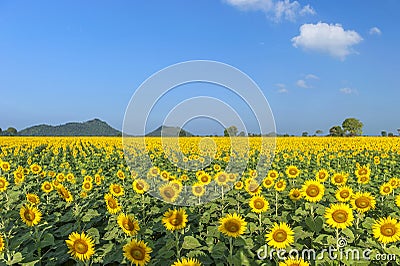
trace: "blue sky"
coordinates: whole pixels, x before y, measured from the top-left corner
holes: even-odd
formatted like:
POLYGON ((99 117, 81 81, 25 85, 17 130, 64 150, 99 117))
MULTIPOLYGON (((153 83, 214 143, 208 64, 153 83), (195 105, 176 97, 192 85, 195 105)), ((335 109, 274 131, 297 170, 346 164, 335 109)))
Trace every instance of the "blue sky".
MULTIPOLYGON (((347 117, 358 117, 364 124, 364 133, 373 135, 380 134, 381 129, 394 133, 400 126, 398 106, 400 77, 400 43, 399 18, 400 2, 396 0, 372 1, 309 1, 265 0, 183 1, 0 1, 0 127, 4 129, 10 126, 20 129, 33 125, 43 123, 56 125, 71 121, 83 121, 98 117, 121 130, 125 110, 135 89, 152 74, 172 64, 193 59, 215 60, 229 64, 245 72, 258 84, 268 100, 274 115, 277 131, 281 133, 300 134, 304 131, 311 133, 320 128, 326 133, 332 125, 340 124, 347 117)), ((195 120, 188 128, 196 133, 220 133, 216 123, 200 122, 196 128, 195 120)), ((202 86, 193 86, 187 87, 202 92, 202 86)), ((215 95, 224 100, 224 91, 215 95)), ((204 93, 212 91, 209 86, 205 86, 204 93)), ((155 116, 153 123, 155 127, 159 122, 155 116)))

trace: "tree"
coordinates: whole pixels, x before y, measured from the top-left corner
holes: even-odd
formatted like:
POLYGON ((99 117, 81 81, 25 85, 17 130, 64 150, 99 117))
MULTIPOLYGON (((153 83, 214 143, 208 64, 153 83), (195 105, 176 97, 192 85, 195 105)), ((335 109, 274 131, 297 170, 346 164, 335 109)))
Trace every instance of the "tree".
POLYGON ((308 136, 308 132, 302 132, 302 137, 307 137, 308 136))
POLYGON ((238 132, 238 130, 236 126, 231 126, 227 128, 224 131, 224 136, 227 137, 232 136, 236 136, 238 132))
POLYGON ((387 136, 387 132, 385 131, 381 131, 381 135, 382 137, 386 137, 387 136))
POLYGON ((247 136, 246 135, 244 131, 241 131, 238 136, 243 137, 247 136))
POLYGON ((11 127, 10 127, 5 131, 8 133, 12 135, 13 135, 17 134, 17 130, 15 128, 11 127))
POLYGON ((394 135, 391 131, 389 134, 388 132, 388 137, 394 137, 394 135))
POLYGON ((344 133, 350 136, 352 136, 361 135, 362 133, 363 123, 359 120, 355 118, 348 118, 343 121, 342 126, 344 133))
POLYGON ((336 126, 331 127, 329 131, 331 137, 332 136, 342 136, 344 135, 343 128, 342 130, 341 126, 336 125, 336 126))
POLYGON ((323 131, 321 130, 316 130, 315 134, 317 135, 322 134, 323 134, 323 131))

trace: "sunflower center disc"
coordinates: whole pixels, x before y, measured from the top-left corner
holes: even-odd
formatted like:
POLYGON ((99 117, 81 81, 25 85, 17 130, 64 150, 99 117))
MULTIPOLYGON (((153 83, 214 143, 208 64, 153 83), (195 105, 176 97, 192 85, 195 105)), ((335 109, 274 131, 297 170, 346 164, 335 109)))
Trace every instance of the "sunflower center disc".
POLYGON ((75 241, 74 246, 75 251, 81 254, 85 254, 88 250, 88 248, 87 244, 80 240, 76 240, 78 241, 75 241))
POLYGON ((335 182, 337 183, 341 183, 343 180, 344 179, 340 176, 341 177, 335 177, 335 182))
POLYGON ((180 224, 181 222, 181 220, 180 219, 176 217, 176 218, 171 219, 170 221, 172 225, 176 226, 180 224))
POLYGON ((124 222, 123 225, 125 229, 129 231, 133 230, 134 226, 132 222, 129 220, 128 220, 124 222))
POLYGON ((282 242, 286 240, 287 238, 287 233, 283 230, 280 229, 276 231, 273 235, 273 239, 277 242, 282 242))
POLYGON ((314 197, 318 196, 319 192, 319 190, 317 186, 311 185, 313 186, 309 186, 309 187, 306 191, 308 196, 313 197, 314 197))
POLYGON ((349 196, 349 192, 347 191, 342 191, 340 194, 341 197, 343 198, 347 198, 349 196))
POLYGON ((112 208, 116 208, 116 204, 114 200, 113 199, 109 199, 109 201, 108 202, 110 207, 112 208))
POLYGON ((348 215, 345 211, 341 210, 336 210, 338 211, 335 211, 332 215, 333 220, 338 223, 343 223, 347 221, 348 215))
POLYGON ((260 200, 261 201, 256 201, 255 204, 256 209, 262 209, 264 207, 264 203, 260 200))
POLYGON ((35 214, 32 212, 28 210, 28 211, 25 212, 24 217, 27 219, 25 220, 32 221, 35 219, 35 214))
POLYGON ((139 261, 144 259, 144 252, 141 250, 137 249, 133 249, 131 252, 132 257, 137 260, 139 260, 139 261))
POLYGON ((360 208, 365 208, 369 206, 369 200, 363 197, 356 199, 355 202, 356 206, 360 208))
POLYGON ((381 227, 381 233, 385 236, 389 237, 393 236, 396 232, 396 231, 393 227, 392 225, 385 225, 381 227))

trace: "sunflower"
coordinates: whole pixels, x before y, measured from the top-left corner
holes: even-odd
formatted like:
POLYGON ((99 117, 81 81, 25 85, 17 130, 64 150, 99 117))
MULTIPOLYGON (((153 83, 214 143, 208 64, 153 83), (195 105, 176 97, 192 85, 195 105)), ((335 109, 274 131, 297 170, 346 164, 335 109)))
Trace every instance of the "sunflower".
POLYGON ((290 245, 294 242, 294 233, 290 226, 284 222, 279 223, 281 224, 275 223, 274 226, 271 230, 266 236, 267 242, 268 240, 268 245, 277 249, 284 249, 290 245))
POLYGON ((369 164, 368 164, 363 166, 357 165, 357 169, 355 171, 355 176, 356 174, 357 178, 360 178, 362 176, 367 176, 369 177, 371 173, 371 171, 369 167, 369 164))
POLYGON ((299 177, 300 171, 296 166, 291 165, 287 167, 285 172, 288 178, 296 178, 298 175, 299 177))
POLYGON ((92 190, 93 186, 92 182, 89 182, 85 181, 84 183, 83 181, 82 188, 83 190, 88 191, 92 190))
POLYGON ((92 176, 86 175, 84 178, 84 182, 92 182, 93 180, 92 176))
POLYGON ((119 204, 117 199, 112 196, 112 194, 108 193, 104 196, 104 197, 106 204, 108 212, 112 214, 115 214, 121 211, 121 206, 119 204))
POLYGON ((396 204, 400 209, 400 194, 396 196, 396 204))
POLYGON ((302 195, 307 201, 312 202, 316 202, 320 201, 323 197, 325 190, 325 189, 324 185, 319 182, 315 180, 306 180, 301 189, 302 195))
POLYGON ((38 208, 32 206, 25 205, 21 207, 20 212, 20 216, 23 222, 27 224, 28 226, 32 226, 36 225, 40 222, 42 215, 38 208))
POLYGON ((204 185, 205 185, 209 184, 212 180, 211 176, 210 175, 206 173, 202 173, 201 175, 197 176, 198 181, 202 183, 204 185))
POLYGON ((268 178, 275 179, 279 177, 279 173, 275 170, 270 170, 267 175, 268 178))
POLYGON ((301 199, 302 197, 301 190, 297 189, 298 188, 294 188, 290 190, 289 193, 289 198, 294 201, 297 201, 301 199))
POLYGON ((125 178, 125 175, 123 171, 122 170, 118 170, 116 175, 117 175, 118 178, 122 180, 126 179, 125 178))
POLYGON ((366 175, 361 176, 357 177, 357 183, 362 184, 368 184, 370 182, 370 178, 369 174, 368 176, 366 175))
POLYGON ((332 184, 336 185, 337 186, 341 186, 346 184, 348 178, 348 174, 342 173, 337 173, 333 175, 331 180, 332 184))
POLYGON ((94 242, 92 238, 88 235, 87 235, 83 232, 80 234, 76 232, 74 232, 69 235, 69 239, 65 241, 69 250, 68 253, 69 253, 78 260, 83 261, 90 259, 91 256, 95 253, 94 248, 94 242))
POLYGON ((122 186, 118 184, 111 184, 109 188, 110 193, 114 196, 117 197, 123 196, 124 194, 124 190, 122 186))
POLYGON ((316 180, 320 182, 324 182, 329 178, 329 174, 327 170, 325 169, 320 169, 316 174, 315 176, 316 180))
POLYGON ((46 181, 42 184, 41 188, 43 192, 48 193, 52 191, 53 190, 53 186, 50 182, 46 181))
POLYGON ((235 182, 234 188, 237 190, 241 190, 244 186, 244 185, 242 181, 239 181, 235 182))
POLYGON ((400 180, 397 178, 392 178, 386 183, 390 184, 390 187, 391 185, 393 189, 395 189, 399 187, 399 182, 400 180))
POLYGON ((185 210, 184 209, 180 209, 176 210, 177 209, 173 210, 168 210, 168 211, 164 213, 164 217, 162 218, 162 222, 166 228, 168 230, 173 231, 182 229, 186 227, 187 220, 188 215, 187 215, 185 210))
POLYGON ((200 261, 196 259, 192 258, 185 259, 187 258, 183 258, 179 259, 170 266, 200 266, 202 265, 200 261))
POLYGON ((0 177, 0 192, 2 192, 6 191, 9 184, 7 180, 3 177, 0 177))
POLYGON ((159 175, 160 175, 160 169, 157 167, 154 166, 149 169, 149 173, 151 177, 155 177, 159 175))
POLYGON ((380 242, 384 244, 395 242, 397 242, 400 238, 400 225, 396 219, 394 218, 388 217, 386 218, 381 218, 372 225, 373 234, 376 239, 380 242))
POLYGON ((258 195, 260 194, 262 190, 262 186, 258 184, 259 183, 255 180, 250 178, 248 182, 246 182, 245 189, 251 196, 258 195))
POLYGON ((0 167, 4 172, 8 172, 10 169, 10 164, 8 162, 4 162, 4 161, 0 163, 0 167))
POLYGON ((133 236, 137 234, 140 229, 138 222, 132 215, 126 215, 123 213, 122 213, 118 216, 117 220, 118 224, 127 235, 133 236))
POLYGON ((231 214, 228 214, 224 217, 220 218, 218 230, 222 233, 227 236, 236 238, 237 237, 245 233, 247 222, 241 217, 242 216, 235 213, 231 214))
POLYGON ((386 196, 392 193, 393 189, 391 185, 387 183, 386 183, 382 185, 381 184, 380 190, 380 194, 384 196, 386 196))
POLYGON ((58 175, 57 173, 56 180, 61 183, 64 182, 65 178, 64 174, 63 173, 59 173, 58 175))
POLYGON ((167 181, 169 180, 169 176, 170 176, 169 172, 168 172, 164 170, 160 173, 160 176, 162 180, 167 181))
POLYGON ((149 185, 145 180, 138 178, 140 179, 135 179, 132 184, 132 187, 135 192, 139 194, 144 194, 149 189, 149 185))
POLYGON ((68 173, 66 176, 67 181, 71 183, 76 183, 75 177, 72 173, 68 173))
POLYGON ((215 164, 213 167, 214 171, 219 172, 221 170, 221 166, 219 164, 215 164))
POLYGON ((180 181, 176 180, 173 180, 168 183, 172 186, 173 186, 176 191, 178 191, 179 194, 182 191, 183 187, 182 183, 180 181))
POLYGON ((229 178, 228 174, 222 171, 223 172, 218 172, 215 176, 214 178, 216 182, 219 186, 223 186, 226 185, 229 179, 229 178))
POLYGON ((351 209, 348 205, 341 203, 337 204, 331 204, 331 206, 330 207, 326 209, 324 216, 327 220, 327 224, 334 228, 340 229, 344 229, 351 225, 354 219, 353 213, 351 209))
POLYGON ((353 193, 353 191, 351 187, 347 186, 343 186, 339 188, 338 188, 335 194, 336 199, 341 202, 347 202, 351 200, 353 193))
POLYGON ((124 255, 131 263, 136 265, 137 266, 143 266, 147 264, 150 260, 151 258, 150 254, 152 251, 152 249, 146 245, 148 244, 143 241, 138 241, 134 239, 132 241, 123 246, 124 255))
POLYGON ((0 232, 0 253, 4 250, 5 246, 5 242, 2 234, 0 232))
POLYGON ((170 184, 163 184, 159 189, 160 196, 161 196, 163 200, 169 203, 175 202, 176 200, 179 196, 179 191, 176 190, 175 187, 170 184))
POLYGON ((32 193, 28 193, 27 195, 26 193, 26 198, 28 202, 29 202, 33 205, 38 205, 40 203, 40 199, 39 199, 38 195, 32 193))
POLYGON ((280 180, 276 182, 274 187, 276 191, 281 192, 285 190, 286 186, 287 185, 285 180, 281 179, 280 180))
POLYGON ((15 183, 18 184, 22 183, 24 181, 25 177, 24 172, 19 170, 13 172, 14 178, 15 183))
POLYGON ((100 174, 96 174, 94 178, 95 180, 96 185, 100 185, 102 180, 102 178, 100 174))
POLYGON ((262 196, 254 196, 250 199, 249 204, 250 207, 252 212, 259 213, 266 212, 269 208, 269 204, 267 200, 262 196))
POLYGON ((64 185, 59 185, 59 187, 57 189, 58 192, 63 199, 67 202, 71 202, 73 201, 73 197, 70 191, 63 186, 64 185))
POLYGON ((288 258, 284 261, 283 262, 279 262, 279 266, 309 266, 310 264, 302 259, 303 258, 288 258))
POLYGON ((268 189, 269 188, 271 188, 274 184, 274 179, 272 177, 266 176, 268 177, 264 178, 263 182, 263 186, 268 189))
POLYGON ((351 199, 351 203, 352 207, 360 213, 363 213, 368 211, 371 209, 375 209, 376 200, 375 199, 369 192, 358 192, 354 194, 351 199))
POLYGON ((194 184, 193 184, 192 188, 192 192, 194 196, 199 197, 201 197, 205 192, 205 188, 203 184, 199 182, 194 184))

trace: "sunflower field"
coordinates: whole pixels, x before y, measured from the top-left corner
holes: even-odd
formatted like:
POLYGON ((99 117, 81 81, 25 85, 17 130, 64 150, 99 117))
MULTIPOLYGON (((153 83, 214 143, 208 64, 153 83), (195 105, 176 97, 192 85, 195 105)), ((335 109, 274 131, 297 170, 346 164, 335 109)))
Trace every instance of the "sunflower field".
POLYGON ((400 264, 400 138, 374 137, 332 138, 325 137, 277 138, 273 154, 263 151, 261 137, 245 138, 249 143, 249 150, 237 146, 233 150, 231 139, 222 137, 210 138, 208 143, 197 137, 179 138, 179 145, 170 145, 167 150, 163 144, 174 141, 157 138, 133 138, 127 151, 121 138, 93 137, 0 137, 0 265, 232 265, 393 265, 400 264), (229 168, 231 157, 247 159, 238 167, 244 171, 238 173, 229 168), (191 167, 179 167, 180 161, 191 167), (183 194, 191 204, 184 204, 183 194), (311 256, 310 249, 317 255, 311 256))

